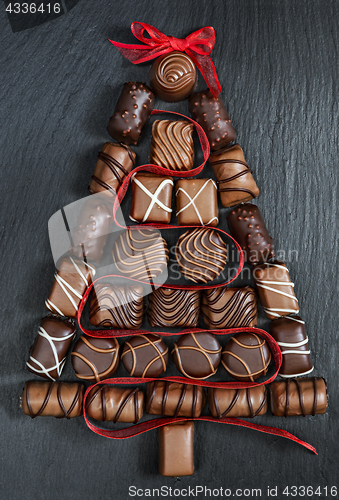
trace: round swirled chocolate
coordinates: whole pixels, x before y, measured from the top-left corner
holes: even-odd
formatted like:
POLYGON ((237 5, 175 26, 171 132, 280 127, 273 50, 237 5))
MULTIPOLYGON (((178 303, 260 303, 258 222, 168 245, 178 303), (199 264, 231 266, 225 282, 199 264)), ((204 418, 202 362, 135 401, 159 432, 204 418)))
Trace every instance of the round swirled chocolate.
POLYGON ((226 244, 215 230, 207 228, 197 228, 194 230, 189 230, 179 237, 175 250, 175 254, 180 268, 181 274, 190 280, 196 283, 205 283, 213 280, 222 272, 227 260, 227 253, 226 244))
POLYGON ((194 91, 197 81, 197 74, 195 65, 189 56, 184 53, 177 51, 164 55, 155 60, 151 68, 149 78, 152 89, 158 97, 167 102, 176 102, 184 100, 194 91))

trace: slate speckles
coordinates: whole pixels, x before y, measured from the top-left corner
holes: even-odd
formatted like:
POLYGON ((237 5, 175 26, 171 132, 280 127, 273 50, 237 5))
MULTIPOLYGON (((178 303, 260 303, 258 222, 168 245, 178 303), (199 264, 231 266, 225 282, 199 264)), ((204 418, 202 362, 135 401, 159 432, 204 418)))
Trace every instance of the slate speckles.
POLYGON ((151 114, 154 104, 154 94, 150 88, 145 84, 141 82, 129 82, 125 83, 115 108, 113 116, 111 118, 107 129, 110 135, 118 141, 127 145, 136 145, 141 135, 142 130, 151 114))

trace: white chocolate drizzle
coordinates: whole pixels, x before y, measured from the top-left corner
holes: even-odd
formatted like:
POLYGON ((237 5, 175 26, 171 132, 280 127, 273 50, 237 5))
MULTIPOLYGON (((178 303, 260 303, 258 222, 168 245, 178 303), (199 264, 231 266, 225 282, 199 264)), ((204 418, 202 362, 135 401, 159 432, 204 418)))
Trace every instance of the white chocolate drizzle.
POLYGON ((207 179, 203 186, 200 189, 195 195, 193 198, 187 193, 187 191, 180 187, 179 188, 176 192, 176 197, 180 191, 184 193, 187 197, 189 201, 186 205, 177 212, 176 215, 177 216, 192 205, 196 213, 198 218, 201 225, 207 225, 211 224, 212 221, 216 220, 218 224, 219 220, 218 217, 215 216, 208 221, 209 222, 204 223, 200 213, 195 203, 196 198, 198 197, 208 184, 210 181, 215 188, 217 191, 217 187, 216 184, 213 179, 207 179))
MULTIPOLYGON (((161 208, 170 214, 172 211, 172 209, 159 200, 158 197, 160 193, 167 184, 174 185, 173 180, 169 178, 162 181, 156 190, 154 194, 152 194, 136 177, 136 173, 132 177, 132 181, 148 196, 149 196, 151 200, 143 218, 142 222, 145 222, 148 218, 153 207, 156 204, 161 208)), ((135 219, 130 216, 130 219, 137 222, 135 219)))

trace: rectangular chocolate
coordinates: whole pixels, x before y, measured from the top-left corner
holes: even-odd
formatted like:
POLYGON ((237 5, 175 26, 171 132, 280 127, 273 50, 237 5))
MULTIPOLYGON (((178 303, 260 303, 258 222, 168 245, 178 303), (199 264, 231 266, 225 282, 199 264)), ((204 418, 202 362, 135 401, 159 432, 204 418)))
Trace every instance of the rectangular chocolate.
POLYGON ((146 412, 150 414, 156 415, 180 417, 182 416, 189 417, 199 417, 205 405, 206 399, 204 389, 200 386, 157 380, 148 384, 147 383, 146 400, 146 412))
POLYGON ((84 390, 84 385, 80 383, 41 381, 30 381, 25 383, 24 389, 20 399, 20 405, 25 414, 34 418, 38 416, 52 416, 58 418, 72 418, 82 415, 82 406, 84 390))
POLYGON ((189 99, 189 110, 194 120, 204 129, 210 144, 212 151, 218 150, 226 146, 235 140, 236 136, 236 132, 231 123, 230 119, 223 103, 220 97, 214 98, 210 90, 205 90, 203 91, 192 94, 189 99))
POLYGON ((153 109, 155 96, 151 89, 143 82, 131 82, 125 83, 115 108, 114 113, 110 120, 107 130, 110 135, 119 142, 128 145, 136 145, 140 138, 142 130, 147 122, 153 109))
POLYGON ((201 312, 206 326, 210 329, 244 327, 254 327, 257 323, 257 297, 254 289, 250 287, 234 288, 221 287, 219 288, 213 288, 208 290, 204 290, 202 299, 201 312))
POLYGON ((217 187, 215 182, 211 179, 179 179, 176 183, 176 213, 178 225, 206 225, 217 226, 219 222, 218 214, 217 187))
POLYGON ((212 153, 209 158, 209 162, 217 179, 221 202, 224 207, 231 207, 250 200, 258 196, 259 190, 253 178, 252 173, 245 160, 242 148, 238 144, 234 144, 223 149, 212 153))
POLYGON ((306 334, 304 320, 303 322, 299 316, 287 316, 273 320, 270 326, 270 333, 280 347, 282 354, 282 364, 279 373, 280 376, 286 378, 302 376, 311 373, 313 369, 308 342, 308 338, 306 334))
POLYGON ((270 392, 271 410, 272 414, 276 416, 302 416, 320 414, 325 414, 328 400, 327 391, 327 385, 324 378, 316 377, 311 378, 292 379, 274 381, 269 387, 270 392))
POLYGON ((142 285, 132 285, 120 286, 99 282, 95 284, 92 298, 90 304, 90 310, 89 315, 90 323, 95 326, 103 326, 124 329, 137 329, 142 326, 144 311, 144 295, 142 285))
POLYGON ((194 160, 193 128, 193 124, 187 121, 180 120, 176 121, 168 120, 155 120, 152 129, 152 137, 150 155, 150 163, 170 170, 183 171, 191 170, 193 166, 194 160))
POLYGON ((111 386, 112 385, 100 385, 93 388, 89 393, 86 400, 86 412, 88 416, 97 420, 130 423, 136 423, 143 417, 144 397, 144 393, 137 388, 135 389, 111 386))
POLYGON ((260 302, 267 317, 271 319, 298 313, 299 311, 298 301, 294 293, 294 283, 291 282, 288 270, 285 264, 281 261, 277 260, 263 264, 254 268, 253 273, 254 280, 257 287, 260 302))
POLYGON ((153 327, 179 327, 192 328, 198 326, 200 307, 200 290, 173 290, 168 288, 160 287, 149 295, 149 307, 147 313, 149 323, 153 327))
POLYGON ((132 169, 135 163, 136 154, 126 145, 116 143, 106 142, 101 150, 98 154, 98 160, 95 167, 94 172, 91 178, 91 182, 88 189, 91 194, 100 193, 105 195, 109 198, 114 198, 125 178, 132 169))
POLYGON ((159 473, 164 476, 174 477, 187 476, 192 475, 194 471, 193 442, 194 440, 194 423, 192 422, 182 422, 175 424, 170 424, 159 428, 159 473))
POLYGON ((213 417, 217 418, 230 417, 247 417, 252 418, 266 413, 268 404, 267 401, 267 391, 265 386, 260 386, 243 389, 209 388, 208 391, 209 410, 213 417))
POLYGON ((66 360, 66 354, 75 335, 75 326, 73 321, 54 317, 50 315, 42 319, 40 323, 39 331, 29 352, 29 358, 26 364, 28 370, 48 380, 54 381, 60 377, 66 360))
POLYGON ((240 245, 244 253, 245 261, 255 265, 267 261, 274 256, 273 245, 273 241, 268 232, 265 224, 258 207, 250 203, 244 203, 231 210, 226 217, 229 229, 231 234, 240 245))
POLYGON ((172 189, 174 184, 171 177, 164 177, 157 175, 146 173, 139 173, 132 176, 132 199, 130 217, 134 222, 147 223, 151 222, 168 224, 171 219, 172 207, 171 209, 172 197, 172 189))
POLYGON ((57 263, 58 268, 55 274, 53 284, 48 298, 45 302, 46 308, 56 315, 72 318, 77 318, 78 308, 85 292, 90 284, 95 273, 94 267, 83 261, 70 257, 65 257, 57 263))

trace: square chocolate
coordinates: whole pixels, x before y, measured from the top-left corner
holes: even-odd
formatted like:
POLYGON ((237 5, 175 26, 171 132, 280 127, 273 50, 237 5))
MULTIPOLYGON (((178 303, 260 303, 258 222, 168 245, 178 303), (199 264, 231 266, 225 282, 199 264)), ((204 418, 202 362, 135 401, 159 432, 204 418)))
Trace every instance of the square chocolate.
POLYGON ((153 327, 157 326, 164 327, 197 327, 198 323, 200 307, 200 291, 192 290, 174 290, 167 288, 160 287, 149 295, 149 307, 147 313, 149 323, 153 327))
POLYGON ((136 222, 148 222, 169 223, 171 218, 172 208, 171 209, 173 181, 171 177, 165 177, 147 173, 137 173, 132 178, 132 199, 130 219, 136 222))
POLYGON ((216 183, 211 179, 179 179, 176 183, 176 213, 178 225, 206 225, 217 226, 219 221, 218 216, 217 189, 216 183))
POLYGON ((77 318, 78 308, 85 292, 90 284, 95 273, 95 268, 83 261, 70 257, 62 258, 58 263, 58 268, 55 274, 53 284, 48 298, 45 302, 46 308, 56 315, 72 318, 77 318))
POLYGON ((159 473, 164 476, 175 477, 192 475, 194 471, 194 458, 193 453, 194 431, 194 422, 182 422, 163 426, 159 428, 159 473))
POLYGON ((119 286, 100 282, 94 285, 94 290, 90 305, 89 319, 91 324, 95 326, 104 326, 122 329, 137 329, 141 327, 143 321, 144 307, 144 295, 142 285, 119 286))
POLYGON ((203 318, 207 328, 211 329, 243 327, 254 327, 257 323, 257 300, 255 290, 248 286, 241 288, 230 288, 224 287, 210 289, 203 292, 201 311, 203 318))
POLYGON ((193 124, 187 121, 156 120, 153 124, 152 131, 152 136, 150 156, 150 163, 172 170, 183 171, 191 170, 193 166, 194 158, 193 129, 193 124))

